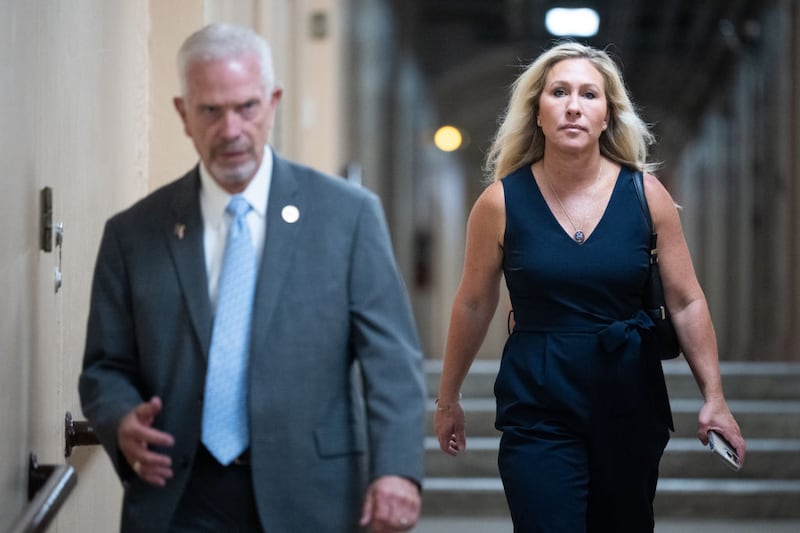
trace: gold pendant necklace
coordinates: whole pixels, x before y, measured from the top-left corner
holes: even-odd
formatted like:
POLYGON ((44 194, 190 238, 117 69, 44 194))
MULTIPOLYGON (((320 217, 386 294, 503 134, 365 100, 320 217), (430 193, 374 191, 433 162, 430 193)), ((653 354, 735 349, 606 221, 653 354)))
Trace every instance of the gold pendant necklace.
MULTIPOLYGON (((583 224, 579 227, 575 224, 569 213, 566 209, 558 194, 552 184, 549 178, 546 175, 545 180, 551 192, 557 201, 563 213, 564 213, 573 229, 573 238, 578 244, 582 244, 586 241, 586 236, 584 232, 581 228, 585 227, 588 220, 588 213, 584 214, 583 224)), ((598 174, 596 179, 592 186, 594 188, 599 181, 602 174, 603 162, 602 157, 601 159, 598 174)))

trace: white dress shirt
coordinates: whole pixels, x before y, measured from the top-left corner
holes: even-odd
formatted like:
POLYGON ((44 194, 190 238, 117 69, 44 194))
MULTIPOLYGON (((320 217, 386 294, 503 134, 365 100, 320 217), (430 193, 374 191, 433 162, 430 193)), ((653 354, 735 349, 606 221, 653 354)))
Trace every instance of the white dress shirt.
MULTIPOLYGON (((209 294, 213 310, 216 306, 218 285, 228 229, 232 219, 224 212, 232 196, 215 182, 202 162, 200 166, 201 185, 199 195, 200 207, 204 225, 204 250, 209 294)), ((272 176, 273 156, 270 147, 266 146, 261 164, 254 177, 242 194, 252 207, 247 217, 251 238, 260 264, 266 230, 266 215, 268 196, 272 176)))

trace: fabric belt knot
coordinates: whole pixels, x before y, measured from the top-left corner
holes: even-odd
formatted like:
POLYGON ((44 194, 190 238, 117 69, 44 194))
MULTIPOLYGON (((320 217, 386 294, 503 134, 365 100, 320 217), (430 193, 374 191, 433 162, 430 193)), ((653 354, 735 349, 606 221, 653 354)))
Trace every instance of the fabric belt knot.
POLYGON ((616 357, 615 372, 609 378, 615 394, 615 412, 623 413, 636 407, 639 402, 641 389, 640 378, 641 374, 640 370, 641 338, 640 331, 652 328, 654 325, 651 319, 644 310, 639 310, 628 320, 616 321, 610 324, 598 333, 600 343, 604 350, 609 356, 616 357))
POLYGON ((632 333, 636 333, 639 342, 641 338, 638 334, 638 330, 647 330, 654 327, 652 320, 644 310, 638 310, 634 316, 624 321, 615 321, 599 332, 600 341, 604 349, 607 353, 613 353, 617 351, 625 344, 630 342, 632 333))
POLYGON ((218 297, 209 352, 202 423, 202 441, 211 454, 224 466, 234 461, 249 446, 249 427, 247 404, 248 391, 247 372, 250 338, 252 307, 256 282, 256 257, 246 219, 251 206, 241 195, 232 196, 226 211, 232 218, 227 237, 220 276, 218 297))

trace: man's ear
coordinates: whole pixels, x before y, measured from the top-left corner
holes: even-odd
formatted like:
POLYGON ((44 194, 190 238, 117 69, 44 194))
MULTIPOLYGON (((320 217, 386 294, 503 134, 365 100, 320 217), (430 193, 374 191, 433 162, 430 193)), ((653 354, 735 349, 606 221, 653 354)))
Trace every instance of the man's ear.
POLYGON ((270 101, 271 105, 277 106, 281 99, 283 92, 282 87, 276 86, 273 90, 270 96, 270 101))
POLYGON ((185 100, 181 97, 173 97, 173 104, 176 110, 182 121, 184 128, 185 133, 189 136, 187 117, 186 105, 185 100))

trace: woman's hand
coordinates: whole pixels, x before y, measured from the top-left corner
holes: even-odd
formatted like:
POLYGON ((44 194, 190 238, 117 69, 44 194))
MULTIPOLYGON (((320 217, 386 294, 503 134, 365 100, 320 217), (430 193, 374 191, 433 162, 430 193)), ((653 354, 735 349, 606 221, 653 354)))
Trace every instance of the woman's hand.
POLYGON ((463 408, 458 401, 447 403, 437 402, 434 418, 434 426, 440 445, 440 449, 451 456, 455 456, 461 451, 466 450, 465 423, 465 416, 463 408))
POLYGON ((744 464, 746 451, 746 443, 742 435, 738 424, 731 413, 726 403, 723 399, 714 399, 706 401, 699 413, 698 422, 698 431, 697 435, 699 439, 704 445, 708 444, 708 432, 712 430, 722 435, 735 449, 741 463, 744 464))

